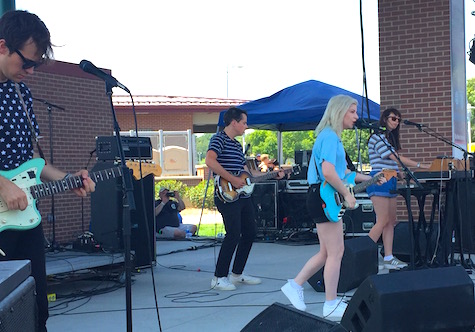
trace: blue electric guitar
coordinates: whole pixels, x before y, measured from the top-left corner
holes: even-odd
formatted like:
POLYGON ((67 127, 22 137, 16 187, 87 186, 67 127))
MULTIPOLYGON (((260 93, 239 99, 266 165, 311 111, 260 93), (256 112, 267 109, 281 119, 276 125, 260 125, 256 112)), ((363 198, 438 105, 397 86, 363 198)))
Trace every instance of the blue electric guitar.
MULTIPOLYGON (((327 218, 333 222, 338 222, 343 216, 347 208, 343 196, 337 191, 325 180, 320 187, 320 196, 324 203, 323 205, 323 209, 327 218)), ((397 176, 397 172, 394 170, 383 170, 383 171, 369 180, 355 185, 355 181, 356 173, 354 172, 348 173, 343 180, 344 184, 353 195, 364 190, 369 186, 376 183, 381 177, 385 177, 387 180, 397 176)))
MULTIPOLYGON (((36 227, 41 221, 41 216, 36 206, 36 199, 52 195, 72 189, 83 187, 83 182, 81 176, 71 176, 66 179, 42 183, 40 179, 40 175, 45 164, 44 160, 40 158, 36 158, 26 162, 17 168, 9 171, 0 171, 0 175, 8 179, 14 183, 26 193, 28 201, 28 205, 26 209, 22 211, 18 210, 9 210, 5 202, 0 197, 0 232, 7 229, 22 230, 30 229, 36 227)), ((95 183, 105 180, 111 179, 122 176, 122 168, 117 167, 94 172, 90 172, 89 176, 95 183)), ((131 168, 135 177, 140 179, 138 162, 133 162, 129 161, 126 166, 131 168)), ((150 165, 149 169, 145 168, 145 172, 154 173, 159 171, 154 167, 150 165)), ((144 171, 142 171, 142 176, 145 176, 144 171)))

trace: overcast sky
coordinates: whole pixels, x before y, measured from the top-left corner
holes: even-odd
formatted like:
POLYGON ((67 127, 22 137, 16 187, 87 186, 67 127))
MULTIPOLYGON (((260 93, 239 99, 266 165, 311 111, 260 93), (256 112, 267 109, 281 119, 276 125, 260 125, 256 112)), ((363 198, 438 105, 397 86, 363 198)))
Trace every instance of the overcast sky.
MULTIPOLYGON (((76 63, 85 58, 99 67, 111 69, 113 75, 136 95, 150 94, 161 95, 255 99, 267 96, 285 87, 313 78, 360 94, 363 93, 363 83, 359 0, 297 0, 291 1, 269 0, 242 0, 238 1, 218 0, 81 0, 16 0, 16 7, 36 13, 47 25, 51 33, 57 60, 76 63)), ((368 92, 370 98, 379 103, 379 78, 377 0, 363 0, 363 15, 364 42, 368 92)), ((475 2, 466 0, 467 47, 475 32, 475 17, 469 14, 475 10, 475 2)), ((467 60, 468 78, 475 77, 475 66, 467 60)), ((114 89, 114 94, 123 94, 120 90, 114 89)))

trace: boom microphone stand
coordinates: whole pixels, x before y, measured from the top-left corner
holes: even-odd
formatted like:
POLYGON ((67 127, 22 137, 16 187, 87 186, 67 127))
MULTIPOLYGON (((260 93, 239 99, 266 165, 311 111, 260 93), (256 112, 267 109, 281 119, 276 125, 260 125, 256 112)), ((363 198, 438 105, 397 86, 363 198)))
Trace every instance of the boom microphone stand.
POLYGON ((126 304, 127 326, 127 331, 132 331, 132 308, 131 285, 131 273, 132 269, 131 258, 131 244, 130 240, 131 236, 131 217, 130 212, 135 210, 135 202, 133 192, 133 187, 132 176, 126 164, 120 133, 120 129, 117 120, 112 99, 112 85, 106 80, 106 93, 109 98, 113 120, 113 124, 119 153, 121 161, 123 198, 123 227, 124 249, 125 261, 126 283, 126 304))
MULTIPOLYGON (((46 105, 47 107, 49 126, 49 134, 50 156, 50 162, 53 166, 54 163, 53 150, 53 132, 52 111, 52 107, 60 110, 65 111, 65 108, 58 106, 47 101, 42 99, 36 98, 31 98, 46 105)), ((54 193, 51 196, 51 211, 47 218, 48 222, 52 222, 52 238, 51 249, 54 251, 59 249, 59 245, 56 241, 55 233, 55 204, 54 193)))

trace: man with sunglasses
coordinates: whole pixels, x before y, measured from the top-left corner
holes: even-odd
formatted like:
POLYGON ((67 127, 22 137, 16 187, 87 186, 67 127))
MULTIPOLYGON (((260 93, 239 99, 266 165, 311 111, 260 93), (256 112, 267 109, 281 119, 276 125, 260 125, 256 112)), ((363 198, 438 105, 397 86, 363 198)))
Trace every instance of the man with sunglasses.
MULTIPOLYGON (((12 171, 31 159, 42 157, 41 149, 37 143, 37 151, 34 151, 34 145, 39 135, 39 127, 32 106, 32 98, 29 88, 21 81, 28 76, 33 74, 35 69, 42 63, 52 59, 53 54, 49 31, 43 22, 34 14, 24 11, 11 11, 4 14, 0 19, 0 171, 12 171)), ((47 285, 46 276, 44 246, 44 234, 41 224, 31 229, 25 230, 5 230, 0 233, 0 260, 10 260, 27 259, 31 261, 31 269, 36 285, 36 298, 38 310, 38 319, 36 331, 46 331, 46 323, 48 316, 47 285)), ((25 192, 7 178, 0 175, 0 197, 9 210, 25 210, 28 206, 28 201, 25 192)), ((55 168, 47 162, 41 174, 42 179, 51 181, 65 179, 70 175, 55 168)), ((75 190, 76 195, 83 196, 95 189, 95 184, 89 177, 86 169, 75 173, 83 178, 83 187, 75 190)))

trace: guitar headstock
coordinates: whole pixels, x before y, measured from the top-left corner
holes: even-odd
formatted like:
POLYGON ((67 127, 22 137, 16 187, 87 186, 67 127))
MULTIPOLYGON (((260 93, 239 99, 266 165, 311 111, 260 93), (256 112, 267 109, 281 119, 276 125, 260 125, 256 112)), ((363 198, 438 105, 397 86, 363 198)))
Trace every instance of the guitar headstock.
POLYGON ((397 172, 396 170, 384 169, 381 172, 382 176, 384 176, 388 182, 391 178, 396 177, 397 177, 397 172))
POLYGON ((132 170, 133 171, 133 175, 136 179, 140 179, 140 165, 142 169, 142 176, 144 177, 150 174, 154 174, 154 176, 160 176, 162 172, 162 170, 160 166, 156 164, 143 162, 141 163, 133 161, 127 161, 126 163, 128 168, 132 170))

